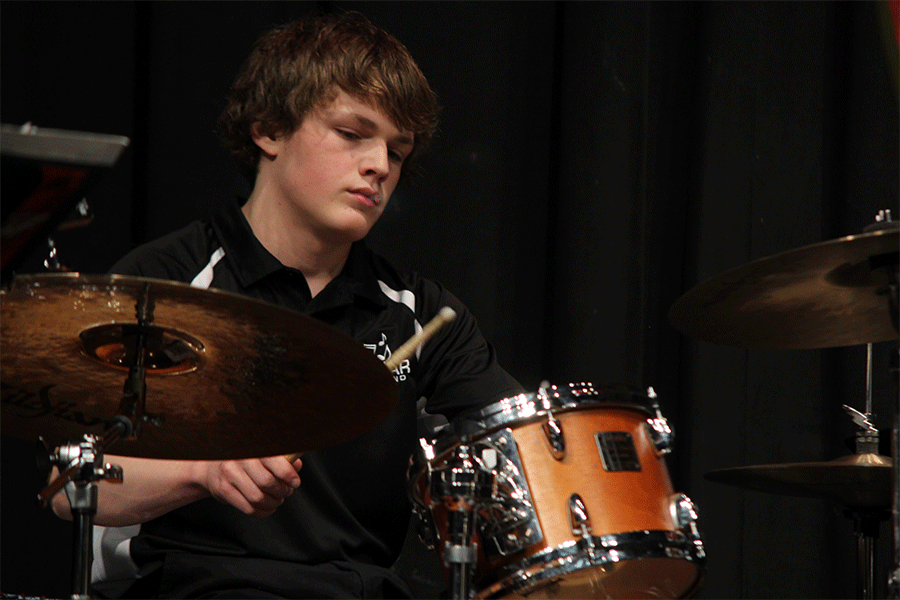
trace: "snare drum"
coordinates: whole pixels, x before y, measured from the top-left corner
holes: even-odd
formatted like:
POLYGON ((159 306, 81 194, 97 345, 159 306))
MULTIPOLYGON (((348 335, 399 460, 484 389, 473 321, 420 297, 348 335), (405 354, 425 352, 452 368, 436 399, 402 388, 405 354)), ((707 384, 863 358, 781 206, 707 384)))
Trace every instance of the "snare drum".
POLYGON ((471 583, 475 598, 679 598, 694 593, 704 574, 705 553, 698 529, 696 508, 688 497, 674 492, 663 457, 670 450, 671 433, 651 390, 645 395, 619 389, 598 389, 583 383, 560 387, 546 385, 537 393, 519 395, 496 403, 473 415, 475 434, 446 434, 430 443, 424 440, 410 464, 409 490, 423 542, 436 546, 447 567, 448 518, 463 505, 475 514, 471 544, 477 548, 471 583), (470 490, 472 498, 458 498, 462 489, 470 490), (463 456, 466 470, 454 464, 463 456), (457 491, 447 492, 451 478, 457 491))

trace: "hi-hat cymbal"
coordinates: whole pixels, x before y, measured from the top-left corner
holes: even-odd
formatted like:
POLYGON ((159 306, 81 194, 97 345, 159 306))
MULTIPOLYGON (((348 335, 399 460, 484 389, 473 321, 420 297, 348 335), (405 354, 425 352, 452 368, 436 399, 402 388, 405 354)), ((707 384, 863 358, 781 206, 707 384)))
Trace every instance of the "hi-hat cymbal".
POLYGON ((281 455, 331 446, 367 433, 390 414, 397 402, 396 385, 386 366, 358 342, 326 324, 284 308, 232 293, 200 289, 176 282, 133 277, 58 273, 17 276, 0 296, 2 434, 34 441, 40 435, 52 446, 79 439, 86 433, 102 434, 105 421, 118 414, 129 367, 135 363, 137 334, 146 338, 146 413, 163 417, 162 425, 144 425, 138 440, 122 440, 107 450, 112 454, 171 459, 222 459, 281 455), (136 305, 147 305, 153 321, 139 328, 136 305))
POLYGON ((747 348, 795 349, 845 346, 894 340, 898 335, 888 298, 885 292, 887 280, 870 268, 870 259, 896 271, 898 250, 898 229, 892 228, 819 243, 754 261, 707 280, 681 296, 670 309, 669 320, 680 331, 704 341, 747 348))
POLYGON ((707 480, 758 491, 795 496, 831 499, 850 507, 881 507, 886 508, 891 506, 891 480, 892 458, 870 453, 845 456, 829 462, 821 462, 763 465, 721 469, 709 472, 704 475, 707 480))

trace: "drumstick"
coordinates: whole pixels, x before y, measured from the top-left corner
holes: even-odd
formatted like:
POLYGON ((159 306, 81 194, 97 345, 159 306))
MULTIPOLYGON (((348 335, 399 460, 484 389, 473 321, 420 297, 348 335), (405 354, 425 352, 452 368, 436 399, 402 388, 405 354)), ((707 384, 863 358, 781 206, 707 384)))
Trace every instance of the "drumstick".
MULTIPOLYGON (((389 371, 393 371, 406 359, 416 352, 417 349, 434 335, 442 327, 456 318, 456 312, 451 308, 445 305, 433 319, 426 324, 422 331, 410 338, 388 358, 383 362, 389 371)), ((302 453, 293 453, 284 456, 289 462, 293 462, 302 456, 302 453)))
POLYGON ((456 317, 456 313, 452 308, 445 306, 439 312, 423 329, 421 332, 415 335, 406 342, 384 362, 389 371, 393 371, 407 358, 414 354, 416 350, 436 333, 442 326, 451 321, 456 317))

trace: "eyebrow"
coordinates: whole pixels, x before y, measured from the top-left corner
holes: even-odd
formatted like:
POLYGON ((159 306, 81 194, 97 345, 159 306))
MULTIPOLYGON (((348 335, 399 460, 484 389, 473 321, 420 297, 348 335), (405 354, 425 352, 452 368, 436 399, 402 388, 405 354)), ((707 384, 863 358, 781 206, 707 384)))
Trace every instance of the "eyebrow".
MULTIPOLYGON (((376 130, 379 129, 378 125, 372 120, 357 114, 352 115, 360 125, 376 130)), ((396 143, 408 145, 414 145, 414 140, 412 136, 401 134, 394 140, 396 143)))

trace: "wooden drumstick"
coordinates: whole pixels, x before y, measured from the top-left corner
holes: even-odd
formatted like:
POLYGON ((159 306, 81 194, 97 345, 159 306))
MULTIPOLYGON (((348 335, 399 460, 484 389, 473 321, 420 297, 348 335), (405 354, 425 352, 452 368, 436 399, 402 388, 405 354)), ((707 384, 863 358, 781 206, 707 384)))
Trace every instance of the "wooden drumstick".
MULTIPOLYGON (((456 318, 456 312, 451 308, 445 305, 433 319, 426 324, 422 331, 410 338, 388 358, 383 362, 389 371, 393 371, 406 359, 415 353, 418 348, 428 340, 442 327, 456 318)), ((289 462, 293 462, 302 456, 302 453, 294 453, 284 456, 289 462)))
POLYGON ((421 332, 415 335, 406 342, 384 362, 389 371, 396 369, 403 361, 411 356, 423 343, 429 339, 444 325, 452 321, 456 317, 456 313, 452 308, 445 306, 439 312, 429 323, 427 323, 421 332))

